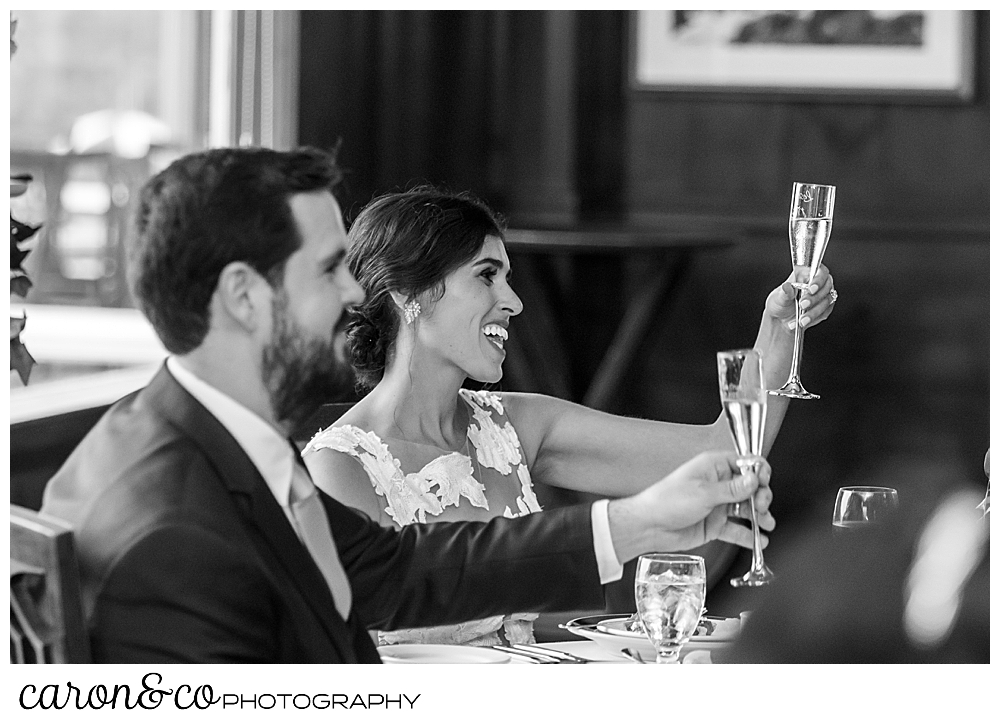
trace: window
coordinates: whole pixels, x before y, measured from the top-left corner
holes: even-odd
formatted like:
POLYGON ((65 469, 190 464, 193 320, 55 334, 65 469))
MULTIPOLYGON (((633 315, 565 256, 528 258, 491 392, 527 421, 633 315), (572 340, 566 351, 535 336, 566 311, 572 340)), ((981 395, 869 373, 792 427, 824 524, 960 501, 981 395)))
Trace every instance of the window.
POLYGON ((28 173, 34 178, 23 195, 11 199, 11 214, 20 221, 43 227, 27 245, 31 250, 23 265, 33 284, 26 299, 11 296, 11 314, 28 316, 22 339, 37 362, 27 388, 11 373, 11 421, 32 419, 108 402, 148 381, 166 354, 131 300, 125 278, 124 247, 131 205, 143 182, 178 156, 203 147, 238 144, 288 148, 295 144, 298 14, 294 11, 144 11, 44 10, 12 12, 17 50, 11 59, 11 174, 28 173))

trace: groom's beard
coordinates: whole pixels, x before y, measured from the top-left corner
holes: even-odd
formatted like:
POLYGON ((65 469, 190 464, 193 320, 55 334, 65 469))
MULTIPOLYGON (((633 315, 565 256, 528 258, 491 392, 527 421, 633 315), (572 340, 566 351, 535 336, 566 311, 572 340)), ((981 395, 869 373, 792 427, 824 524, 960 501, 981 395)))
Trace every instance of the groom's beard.
POLYGON ((343 350, 337 350, 337 333, 346 322, 347 314, 343 313, 335 328, 331 328, 330 339, 309 338, 289 315, 285 290, 280 288, 275 295, 273 305, 273 330, 271 340, 262 353, 262 373, 274 414, 279 421, 290 423, 293 429, 307 420, 321 405, 346 399, 353 392, 354 378, 353 370, 346 361, 343 350))

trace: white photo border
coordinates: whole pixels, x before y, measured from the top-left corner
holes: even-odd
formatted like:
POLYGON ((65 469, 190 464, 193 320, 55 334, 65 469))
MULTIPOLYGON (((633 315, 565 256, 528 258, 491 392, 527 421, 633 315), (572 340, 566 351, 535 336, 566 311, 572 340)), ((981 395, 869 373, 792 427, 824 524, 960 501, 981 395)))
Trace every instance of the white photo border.
POLYGON ((631 68, 630 85, 635 90, 674 91, 705 93, 741 93, 751 96, 796 95, 816 99, 842 100, 850 96, 860 100, 913 100, 970 101, 974 92, 973 69, 975 45, 975 12, 925 10, 925 42, 922 47, 876 46, 681 44, 668 31, 670 10, 641 10, 632 12, 630 39, 631 68))

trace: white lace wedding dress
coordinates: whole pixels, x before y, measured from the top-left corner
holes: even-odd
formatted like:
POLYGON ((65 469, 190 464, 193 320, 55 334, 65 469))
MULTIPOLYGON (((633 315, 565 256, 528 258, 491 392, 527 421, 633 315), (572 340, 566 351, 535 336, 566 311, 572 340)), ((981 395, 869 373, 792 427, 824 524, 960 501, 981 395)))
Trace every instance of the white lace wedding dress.
MULTIPOLYGON (((417 472, 405 473, 387 445, 375 434, 350 425, 332 426, 315 435, 303 451, 303 456, 316 449, 327 448, 351 455, 361 463, 374 489, 386 506, 379 522, 399 527, 429 520, 484 520, 502 515, 509 518, 540 511, 517 435, 505 413, 501 399, 496 393, 461 389, 460 396, 470 406, 471 418, 467 434, 466 453, 452 452, 435 457, 417 472), (474 459, 470 453, 470 444, 476 453, 474 459)), ((533 623, 538 614, 527 613, 493 617, 446 626, 379 632, 379 643, 457 643, 487 646, 502 643, 501 632, 508 643, 534 643, 533 623)))

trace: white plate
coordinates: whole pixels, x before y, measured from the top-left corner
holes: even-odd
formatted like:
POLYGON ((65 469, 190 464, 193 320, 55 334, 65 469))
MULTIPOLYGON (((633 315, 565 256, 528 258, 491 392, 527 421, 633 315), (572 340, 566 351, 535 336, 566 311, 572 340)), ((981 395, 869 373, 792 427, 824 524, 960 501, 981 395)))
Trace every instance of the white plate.
MULTIPOLYGON (((696 635, 691 638, 691 643, 713 643, 726 641, 731 643, 739 632, 739 618, 727 619, 719 617, 706 616, 705 618, 716 624, 715 630, 710 635, 696 635)), ((630 617, 612 617, 604 620, 597 624, 597 630, 607 634, 640 639, 646 639, 646 635, 642 632, 630 631, 626 627, 630 617)))
MULTIPOLYGON (((612 654, 622 656, 622 649, 632 650, 647 660, 655 660, 656 652, 646 635, 625 630, 625 620, 629 617, 622 615, 604 615, 583 617, 575 619, 565 624, 566 630, 577 635, 590 639, 612 654)), ((696 650, 713 650, 726 647, 733 642, 733 638, 727 635, 721 636, 694 636, 680 651, 681 658, 696 650)), ((726 619, 727 625, 717 633, 724 634, 733 627, 738 631, 739 619, 726 619)))
POLYGON ((378 651, 384 664, 431 664, 440 663, 463 664, 496 664, 507 663, 511 660, 507 654, 491 649, 479 647, 441 644, 397 644, 378 647, 378 651))

